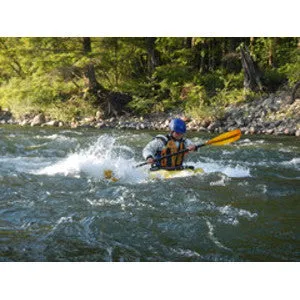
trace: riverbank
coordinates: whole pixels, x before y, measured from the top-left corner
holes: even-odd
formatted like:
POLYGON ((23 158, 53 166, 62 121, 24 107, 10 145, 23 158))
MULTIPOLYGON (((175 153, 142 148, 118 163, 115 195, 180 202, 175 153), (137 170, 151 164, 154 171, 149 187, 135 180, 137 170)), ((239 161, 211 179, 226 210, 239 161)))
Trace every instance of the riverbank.
POLYGON ((219 133, 231 130, 236 128, 240 128, 243 134, 256 134, 300 136, 300 99, 297 99, 290 105, 290 97, 287 93, 283 92, 279 94, 272 94, 260 99, 227 107, 223 118, 214 120, 208 119, 198 120, 192 119, 180 113, 158 113, 141 117, 129 115, 104 119, 100 111, 94 116, 76 119, 70 122, 65 122, 58 120, 51 120, 46 114, 42 113, 37 114, 31 113, 26 114, 18 118, 14 117, 11 112, 4 110, 0 110, 0 124, 13 124, 21 126, 39 126, 43 127, 48 126, 58 127, 83 128, 95 128, 99 129, 106 128, 139 130, 168 130, 169 121, 174 117, 180 117, 186 120, 188 130, 200 132, 219 133))

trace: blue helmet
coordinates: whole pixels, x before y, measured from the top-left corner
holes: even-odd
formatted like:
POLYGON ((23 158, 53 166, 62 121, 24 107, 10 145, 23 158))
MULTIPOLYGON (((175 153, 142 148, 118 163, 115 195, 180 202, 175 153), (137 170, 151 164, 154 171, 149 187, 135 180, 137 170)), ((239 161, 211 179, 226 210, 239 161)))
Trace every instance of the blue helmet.
POLYGON ((186 126, 185 122, 181 119, 177 118, 173 119, 172 119, 169 125, 171 131, 175 131, 175 132, 183 134, 186 133, 186 126))

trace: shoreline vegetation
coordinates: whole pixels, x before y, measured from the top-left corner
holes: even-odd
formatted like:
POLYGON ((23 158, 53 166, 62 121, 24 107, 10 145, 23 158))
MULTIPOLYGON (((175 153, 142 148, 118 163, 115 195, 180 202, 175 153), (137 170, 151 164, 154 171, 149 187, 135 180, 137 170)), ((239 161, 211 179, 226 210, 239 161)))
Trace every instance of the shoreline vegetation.
POLYGON ((171 117, 180 117, 186 121, 188 130, 202 132, 219 133, 238 128, 245 134, 266 134, 300 136, 300 37, 273 38, 235 37, 231 38, 173 37, 100 38, 92 37, 26 37, 18 38, 0 37, 0 125, 11 124, 23 126, 48 126, 78 128, 82 127, 93 128, 168 130, 168 125, 171 117))
POLYGON ((16 118, 8 110, 0 110, 0 125, 7 125, 53 127, 86 128, 106 129, 137 130, 168 130, 169 123, 172 118, 177 117, 181 118, 186 122, 188 131, 215 133, 220 133, 240 128, 243 134, 256 134, 300 136, 300 99, 296 99, 291 105, 289 93, 282 92, 278 95, 273 94, 266 97, 249 102, 227 107, 222 118, 217 119, 215 118, 208 118, 200 120, 194 119, 184 114, 183 112, 157 113, 150 114, 146 116, 137 116, 128 114, 117 117, 104 118, 103 114, 98 110, 94 116, 88 116, 74 119, 70 121, 54 120, 45 113, 28 113, 16 118))

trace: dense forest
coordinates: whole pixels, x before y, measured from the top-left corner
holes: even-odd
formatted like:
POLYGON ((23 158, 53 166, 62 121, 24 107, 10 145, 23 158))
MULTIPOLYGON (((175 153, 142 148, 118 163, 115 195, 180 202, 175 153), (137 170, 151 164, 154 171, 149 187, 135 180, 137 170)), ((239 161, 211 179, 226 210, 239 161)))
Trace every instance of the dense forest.
POLYGON ((241 38, 209 37, 96 37, 1 37, 0 42, 0 106, 16 115, 20 115, 31 112, 43 112, 56 119, 67 120, 95 114, 99 110, 106 116, 116 115, 128 112, 138 115, 174 110, 178 110, 197 118, 209 115, 219 115, 228 104, 249 101, 266 93, 272 93, 278 90, 292 88, 300 78, 300 38, 296 37, 245 37, 241 38))

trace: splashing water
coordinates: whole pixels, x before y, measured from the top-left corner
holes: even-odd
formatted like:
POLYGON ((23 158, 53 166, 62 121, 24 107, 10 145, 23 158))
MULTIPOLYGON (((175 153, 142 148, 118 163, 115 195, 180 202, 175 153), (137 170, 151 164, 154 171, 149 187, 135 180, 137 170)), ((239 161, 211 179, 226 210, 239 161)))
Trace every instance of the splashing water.
MULTIPOLYGON (((187 172, 180 173, 179 178, 155 180, 148 178, 148 167, 134 168, 142 161, 141 150, 157 132, 123 132, 91 130, 70 130, 30 128, 1 128, 0 151, 0 220, 1 229, 0 260, 7 261, 272 261, 280 260, 291 261, 299 260, 297 227, 299 212, 299 145, 291 138, 276 137, 270 138, 250 137, 228 146, 216 147, 204 147, 196 153, 191 153, 187 156, 186 165, 203 168, 205 173, 192 176, 187 172), (104 179, 104 170, 111 170, 120 181, 114 182, 104 179), (280 151, 283 147, 289 151, 280 151)), ((193 140, 197 142, 199 133, 195 134, 193 140)))
MULTIPOLYGON (((134 156, 134 150, 128 146, 120 145, 117 138, 109 135, 102 135, 95 142, 91 144, 85 149, 80 149, 76 152, 70 154, 65 158, 51 165, 34 172, 36 174, 53 176, 58 174, 68 176, 80 177, 80 174, 83 173, 93 178, 100 179, 105 179, 105 170, 111 170, 114 177, 115 177, 120 181, 126 183, 136 183, 143 182, 149 178, 148 174, 147 167, 141 168, 135 168, 135 164, 139 163, 129 156, 134 156)), ((208 159, 204 162, 191 162, 188 164, 198 168, 203 168, 206 173, 217 172, 221 172, 227 176, 232 177, 249 177, 250 173, 249 169, 239 166, 232 167, 221 164, 208 159)), ((191 176, 191 173, 182 171, 184 172, 175 175, 177 178, 191 176)))
POLYGON ((115 137, 104 135, 99 137, 95 143, 91 144, 88 148, 79 150, 79 151, 68 155, 68 157, 52 165, 39 170, 34 173, 41 175, 48 175, 52 176, 58 174, 66 176, 72 176, 79 177, 81 172, 82 172, 93 178, 100 179, 104 179, 104 174, 105 170, 111 170, 116 177, 123 182, 132 183, 141 182, 147 178, 147 174, 142 169, 138 169, 133 166, 137 163, 132 159, 126 159, 126 152, 133 153, 135 152, 127 146, 119 146, 115 137), (125 150, 124 158, 121 152, 125 150))

